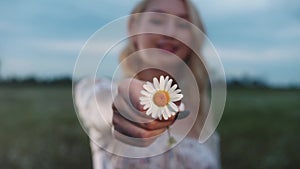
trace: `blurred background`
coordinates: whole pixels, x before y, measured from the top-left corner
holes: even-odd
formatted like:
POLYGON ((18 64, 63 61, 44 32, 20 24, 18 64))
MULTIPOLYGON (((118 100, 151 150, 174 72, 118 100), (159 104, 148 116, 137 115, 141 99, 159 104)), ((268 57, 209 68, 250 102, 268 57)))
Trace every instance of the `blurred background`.
MULTIPOLYGON (((0 2, 0 167, 13 169, 54 168, 92 168, 88 137, 81 128, 75 113, 72 98, 72 75, 77 56, 85 42, 93 33, 106 24, 129 13, 138 0, 124 1, 99 0, 77 1, 40 0, 14 1, 5 0, 0 2)), ((255 169, 264 168, 282 169, 287 168, 297 168, 300 164, 300 136, 298 132, 300 128, 300 47, 300 0, 257 0, 249 1, 233 0, 215 1, 193 0, 201 14, 207 30, 207 34, 219 54, 224 66, 228 87, 227 101, 224 113, 218 128, 221 138, 221 156, 223 168, 251 168, 255 169)))

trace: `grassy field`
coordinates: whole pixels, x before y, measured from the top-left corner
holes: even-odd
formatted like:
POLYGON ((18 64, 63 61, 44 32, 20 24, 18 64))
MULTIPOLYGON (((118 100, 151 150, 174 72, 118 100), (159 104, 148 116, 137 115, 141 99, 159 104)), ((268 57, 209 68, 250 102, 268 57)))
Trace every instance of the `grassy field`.
POLYGON ((77 119, 73 106, 71 88, 69 87, 37 87, 15 88, 2 88, 0 90, 0 168, 7 169, 73 169, 77 168, 86 169, 91 168, 91 162, 88 144, 88 139, 82 129, 77 119))
POLYGON ((221 135, 222 161, 224 168, 232 169, 236 168, 267 169, 271 168, 274 169, 299 168, 300 162, 300 137, 299 133, 300 127, 300 90, 288 90, 238 89, 228 90, 227 102, 224 114, 218 128, 221 135))
MULTIPOLYGON (((0 168, 7 169, 78 169, 86 169, 91 168, 91 162, 88 141, 87 137, 81 128, 74 111, 70 87, 47 87, 0 87, 0 168)), ((252 169, 265 169, 269 168, 276 169, 295 169, 300 167, 300 136, 299 132, 300 128, 300 90, 273 90, 251 89, 230 89, 228 92, 226 108, 218 128, 221 138, 222 164, 224 169, 233 169, 237 168, 252 169)))

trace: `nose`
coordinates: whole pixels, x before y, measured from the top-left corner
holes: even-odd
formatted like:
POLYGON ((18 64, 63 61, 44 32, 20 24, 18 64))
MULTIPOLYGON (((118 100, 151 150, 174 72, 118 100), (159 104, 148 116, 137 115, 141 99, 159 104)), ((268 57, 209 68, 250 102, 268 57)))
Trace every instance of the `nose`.
POLYGON ((164 30, 163 34, 168 37, 173 38, 175 38, 176 34, 176 29, 174 21, 170 19, 167 23, 164 30))

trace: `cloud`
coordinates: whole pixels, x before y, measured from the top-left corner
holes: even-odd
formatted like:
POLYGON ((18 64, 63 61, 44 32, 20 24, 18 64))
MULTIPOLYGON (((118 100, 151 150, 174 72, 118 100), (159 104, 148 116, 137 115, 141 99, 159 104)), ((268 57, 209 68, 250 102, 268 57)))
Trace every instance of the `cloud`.
POLYGON ((87 47, 84 40, 47 39, 32 39, 29 41, 24 40, 19 42, 21 44, 27 44, 22 46, 24 48, 6 52, 2 61, 3 65, 2 70, 2 74, 4 77, 11 76, 18 76, 22 77, 27 76, 49 77, 63 75, 72 75, 76 60, 79 54, 81 59, 80 61, 82 66, 79 68, 82 74, 90 74, 94 72, 104 55, 108 52, 107 56, 105 56, 104 64, 100 64, 103 67, 99 68, 100 73, 107 75, 113 67, 112 65, 117 64, 117 62, 120 50, 123 48, 124 42, 113 46, 117 41, 107 40, 106 38, 100 39, 95 38, 98 40, 90 42, 87 47), (82 52, 81 49, 85 49, 82 52))
POLYGON ((300 65, 299 50, 294 47, 284 47, 280 48, 268 48, 259 50, 228 48, 219 49, 218 51, 222 60, 225 70, 227 77, 239 77, 250 76, 263 79, 267 82, 278 85, 282 84, 287 85, 291 83, 296 83, 300 82, 298 72, 300 72, 300 65))
POLYGON ((64 58, 57 60, 58 59, 54 60, 52 58, 46 57, 30 58, 30 56, 26 56, 28 57, 8 57, 4 58, 3 62, 4 62, 2 70, 2 76, 5 77, 9 77, 13 76, 18 77, 35 76, 40 77, 49 77, 65 75, 70 75, 72 71, 72 66, 73 64, 69 60, 64 58))
MULTIPOLYGON (((37 74, 40 76, 45 75, 56 75, 68 73, 71 75, 76 58, 85 42, 94 32, 106 24, 115 19, 128 14, 139 0, 129 1, 92 0, 84 1, 75 1, 69 0, 63 1, 56 0, 52 1, 0 1, 0 8, 1 13, 0 18, 1 53, 0 57, 4 58, 3 70, 8 74, 14 75, 37 74)), ((300 25, 299 21, 300 13, 300 1, 296 0, 277 0, 273 1, 269 0, 259 0, 247 1, 235 0, 213 1, 193 0, 202 15, 208 31, 208 35, 216 47, 219 52, 225 68, 226 72, 230 74, 252 74, 266 76, 280 81, 280 78, 288 80, 297 79, 294 72, 300 72, 299 67, 299 61, 300 25), (290 69, 283 69, 284 65, 290 69)), ((91 49, 101 51, 107 50, 105 45, 110 43, 109 38, 112 34, 101 40, 102 45, 96 45, 91 49)), ((118 55, 116 52, 111 55, 118 55)))
POLYGON ((84 40, 78 40, 60 39, 43 39, 33 40, 33 39, 28 42, 32 47, 36 47, 41 51, 47 52, 51 52, 70 53, 74 53, 74 52, 78 53, 85 42, 84 40))
POLYGON ((196 5, 200 11, 204 16, 205 17, 217 19, 227 18, 239 16, 244 16, 250 14, 248 13, 254 14, 258 12, 262 12, 264 10, 268 10, 268 8, 273 7, 269 4, 274 2, 270 0, 254 0, 250 1, 234 0, 213 1, 208 2, 203 0, 193 0, 196 5))
POLYGON ((248 49, 230 48, 226 48, 220 49, 218 50, 222 60, 226 60, 239 61, 242 63, 240 64, 251 62, 262 62, 266 63, 275 61, 279 62, 283 60, 288 60, 291 62, 295 62, 293 61, 299 60, 298 53, 298 49, 291 47, 287 47, 285 48, 268 48, 257 50, 248 49))
POLYGON ((293 39, 298 42, 298 47, 300 44, 300 22, 292 22, 288 25, 285 25, 274 33, 272 36, 273 36, 279 40, 293 40, 293 39))

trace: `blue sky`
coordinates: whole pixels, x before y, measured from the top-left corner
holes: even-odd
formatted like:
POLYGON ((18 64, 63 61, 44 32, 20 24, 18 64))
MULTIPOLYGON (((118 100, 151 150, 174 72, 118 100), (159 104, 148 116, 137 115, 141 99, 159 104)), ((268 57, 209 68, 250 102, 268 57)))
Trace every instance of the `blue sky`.
MULTIPOLYGON (((62 1, 56 0, 30 0, 24 1, 10 0, 0 1, 0 45, 1 73, 2 77, 16 76, 21 77, 27 76, 50 77, 68 75, 72 74, 75 62, 80 50, 88 38, 101 27, 113 20, 128 14, 138 0, 126 0, 122 1, 108 0, 92 0, 80 1, 66 0, 62 1)), ((275 85, 300 84, 300 1, 294 0, 254 0, 250 1, 234 0, 225 0, 221 1, 213 0, 193 0, 199 10, 206 25, 208 36, 217 50, 223 63, 227 77, 240 77, 244 76, 257 77, 275 85)))

